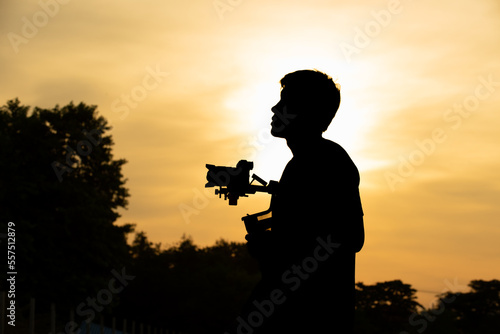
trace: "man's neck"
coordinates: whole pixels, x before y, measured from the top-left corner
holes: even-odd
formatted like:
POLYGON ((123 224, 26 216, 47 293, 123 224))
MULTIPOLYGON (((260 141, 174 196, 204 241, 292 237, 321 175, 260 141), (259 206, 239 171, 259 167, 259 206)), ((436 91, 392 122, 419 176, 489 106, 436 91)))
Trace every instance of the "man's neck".
POLYGON ((293 156, 301 156, 308 153, 312 151, 324 140, 321 133, 318 134, 293 137, 295 136, 286 138, 287 142, 287 146, 289 147, 292 152, 293 156))

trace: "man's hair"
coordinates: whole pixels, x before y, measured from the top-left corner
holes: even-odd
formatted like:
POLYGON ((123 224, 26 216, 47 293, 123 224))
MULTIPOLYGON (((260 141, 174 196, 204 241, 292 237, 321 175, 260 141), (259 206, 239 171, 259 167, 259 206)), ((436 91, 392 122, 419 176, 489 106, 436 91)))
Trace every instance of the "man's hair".
POLYGON ((340 93, 339 86, 325 73, 315 70, 299 70, 285 75, 280 81, 282 88, 287 88, 288 94, 291 94, 294 104, 297 104, 299 112, 305 112, 312 113, 310 116, 317 120, 317 124, 322 132, 326 131, 337 111, 340 104, 340 93))

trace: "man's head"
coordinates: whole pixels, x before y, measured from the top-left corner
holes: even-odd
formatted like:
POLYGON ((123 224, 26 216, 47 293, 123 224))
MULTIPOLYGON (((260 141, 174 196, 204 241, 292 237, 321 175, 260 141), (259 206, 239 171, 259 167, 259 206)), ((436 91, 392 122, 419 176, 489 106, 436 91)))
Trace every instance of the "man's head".
POLYGON ((281 79, 280 83, 282 87, 281 94, 281 99, 272 109, 273 114, 274 113, 271 132, 273 136, 287 138, 291 135, 295 136, 306 135, 325 132, 336 113, 340 103, 340 92, 338 87, 329 76, 321 72, 314 70, 300 70, 286 75, 281 79))

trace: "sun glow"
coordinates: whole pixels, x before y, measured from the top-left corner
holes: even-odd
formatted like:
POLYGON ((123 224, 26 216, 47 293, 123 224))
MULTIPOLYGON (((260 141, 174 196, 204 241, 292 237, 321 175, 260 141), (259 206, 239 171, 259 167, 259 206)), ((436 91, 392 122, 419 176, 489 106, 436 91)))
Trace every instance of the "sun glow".
POLYGON ((254 162, 254 172, 266 180, 278 180, 286 163, 291 157, 291 155, 283 139, 275 138, 270 133, 271 126, 270 126, 272 114, 271 109, 279 100, 280 96, 280 92, 279 79, 273 79, 256 81, 230 93, 224 102, 224 105, 230 113, 235 113, 238 115, 239 125, 237 130, 240 138, 240 142, 234 144, 238 155, 238 159, 245 159, 254 162))
POLYGON ((384 161, 369 160, 361 156, 368 139, 366 133, 375 123, 377 104, 365 97, 364 92, 371 92, 370 86, 376 80, 364 80, 358 83, 357 78, 361 77, 363 65, 358 68, 348 66, 335 69, 331 60, 326 57, 309 57, 296 55, 282 62, 272 59, 261 65, 271 69, 264 73, 255 73, 248 78, 245 84, 229 93, 224 101, 224 105, 230 114, 237 114, 238 121, 237 132, 242 136, 242 142, 238 145, 241 158, 255 161, 255 166, 265 179, 278 179, 287 161, 291 158, 291 154, 283 139, 273 137, 270 133, 271 109, 280 99, 280 87, 279 80, 287 73, 300 69, 317 69, 330 75, 341 87, 342 101, 338 112, 328 130, 324 133, 324 137, 340 144, 352 155, 360 171, 373 169, 385 165, 384 161))

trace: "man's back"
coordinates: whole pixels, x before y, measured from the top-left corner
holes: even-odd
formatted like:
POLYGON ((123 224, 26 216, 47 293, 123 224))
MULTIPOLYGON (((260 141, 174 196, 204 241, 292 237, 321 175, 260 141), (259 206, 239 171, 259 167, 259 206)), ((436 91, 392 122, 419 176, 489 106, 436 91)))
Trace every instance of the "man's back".
POLYGON ((323 138, 318 144, 311 147, 304 148, 302 154, 296 154, 287 165, 280 180, 277 194, 273 198, 272 204, 273 214, 273 233, 278 238, 293 241, 297 238, 303 241, 307 236, 313 240, 319 234, 334 234, 335 239, 341 242, 357 243, 354 248, 362 247, 362 236, 350 231, 351 236, 358 240, 348 240, 345 229, 353 218, 363 215, 358 187, 360 182, 358 170, 345 150, 339 145, 323 138))
POLYGON ((361 248, 364 238, 362 222, 362 212, 358 189, 359 177, 357 169, 347 154, 338 144, 322 139, 317 146, 311 147, 294 156, 284 170, 277 192, 273 197, 272 204, 273 227, 261 244, 265 252, 261 259, 263 274, 263 279, 255 292, 254 299, 261 300, 269 296, 273 290, 283 291, 287 301, 277 307, 275 313, 261 329, 263 333, 274 332, 292 332, 342 328, 342 333, 348 333, 347 327, 352 325, 354 313, 354 283, 355 253, 361 248))

